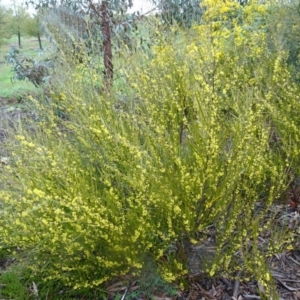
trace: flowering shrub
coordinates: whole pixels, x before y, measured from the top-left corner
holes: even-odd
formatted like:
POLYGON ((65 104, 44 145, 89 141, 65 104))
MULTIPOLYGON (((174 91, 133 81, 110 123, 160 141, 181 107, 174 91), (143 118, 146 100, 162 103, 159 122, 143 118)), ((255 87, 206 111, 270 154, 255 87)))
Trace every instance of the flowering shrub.
POLYGON ((93 72, 87 81, 88 70, 84 65, 52 93, 52 102, 46 106, 32 99, 40 118, 40 125, 34 137, 21 131, 17 137, 18 144, 12 154, 12 163, 6 169, 6 178, 13 182, 12 188, 0 192, 1 206, 0 241, 32 251, 32 268, 37 272, 43 272, 45 279, 60 279, 75 288, 97 286, 113 276, 139 270, 146 256, 152 255, 156 260, 163 277, 170 281, 179 279, 187 272, 185 242, 197 243, 197 235, 213 223, 217 231, 217 247, 215 257, 207 271, 212 276, 222 273, 232 276, 238 271, 244 271, 246 277, 254 275, 271 294, 271 277, 265 265, 266 257, 289 247, 292 236, 273 230, 271 234, 276 243, 271 242, 262 248, 258 246, 258 236, 274 226, 272 218, 265 222, 263 216, 285 187, 287 171, 298 154, 299 134, 297 130, 299 105, 299 87, 293 83, 285 61, 286 54, 269 50, 266 40, 267 5, 254 3, 244 7, 232 1, 206 1, 203 24, 195 26, 188 32, 181 32, 165 43, 161 41, 154 47, 152 60, 146 54, 142 61, 123 68, 128 83, 126 104, 121 107, 118 91, 99 96, 93 88, 98 76, 93 72), (65 112, 66 120, 61 120, 57 114, 57 108, 65 112), (274 133, 282 142, 274 142, 274 133), (257 204, 262 201, 262 208, 258 211, 257 204))

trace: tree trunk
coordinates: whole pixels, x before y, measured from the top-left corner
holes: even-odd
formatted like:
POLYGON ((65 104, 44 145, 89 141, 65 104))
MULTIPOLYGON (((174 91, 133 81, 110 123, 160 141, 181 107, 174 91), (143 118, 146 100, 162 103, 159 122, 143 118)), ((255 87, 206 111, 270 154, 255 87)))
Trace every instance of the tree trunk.
POLYGON ((19 48, 23 47, 21 45, 21 34, 19 29, 18 32, 18 42, 19 48))
POLYGON ((40 34, 39 32, 37 38, 38 38, 39 46, 40 50, 43 50, 41 39, 40 34))
POLYGON ((111 30, 109 22, 109 18, 108 9, 106 1, 103 1, 101 6, 102 18, 102 30, 103 40, 104 62, 104 79, 106 87, 106 90, 109 91, 112 85, 113 77, 113 65, 112 61, 113 57, 112 53, 111 32, 111 30))

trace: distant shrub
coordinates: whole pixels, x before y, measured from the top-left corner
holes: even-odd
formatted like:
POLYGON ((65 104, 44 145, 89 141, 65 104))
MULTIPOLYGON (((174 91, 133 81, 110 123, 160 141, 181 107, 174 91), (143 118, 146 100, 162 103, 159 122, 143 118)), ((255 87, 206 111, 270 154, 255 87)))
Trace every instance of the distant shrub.
POLYGON ((43 84, 49 82, 51 75, 51 71, 54 67, 54 64, 52 60, 37 61, 21 55, 19 54, 20 50, 18 48, 12 47, 9 52, 5 56, 6 62, 13 65, 12 71, 14 72, 14 77, 13 75, 12 80, 23 80, 27 79, 37 87, 41 86, 43 84))

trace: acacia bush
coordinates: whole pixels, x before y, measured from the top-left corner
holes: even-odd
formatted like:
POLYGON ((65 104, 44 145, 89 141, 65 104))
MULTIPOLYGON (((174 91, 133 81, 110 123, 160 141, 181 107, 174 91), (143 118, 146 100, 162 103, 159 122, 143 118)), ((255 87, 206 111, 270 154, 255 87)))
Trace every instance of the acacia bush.
POLYGON ((31 268, 46 280, 58 279, 75 288, 94 287, 115 276, 140 270, 149 255, 155 260, 164 279, 168 281, 181 280, 187 272, 187 251, 190 244, 201 242, 198 235, 213 223, 216 228, 216 252, 206 271, 211 276, 222 274, 234 277, 239 270, 244 278, 255 277, 265 288, 268 297, 273 293, 271 276, 266 264, 266 257, 291 247, 292 233, 273 229, 277 222, 272 218, 264 219, 268 209, 287 185, 287 175, 299 153, 299 134, 296 130, 299 116, 299 87, 294 83, 286 63, 286 53, 268 48, 266 25, 270 14, 267 5, 254 3, 244 7, 232 1, 207 1, 203 3, 205 10, 202 24, 193 26, 188 32, 176 28, 166 43, 162 37, 153 49, 152 56, 128 53, 127 62, 122 71, 127 83, 120 94, 117 88, 109 94, 98 94, 93 87, 102 76, 83 64, 77 66, 63 84, 54 89, 46 105, 33 99, 39 122, 34 137, 21 130, 11 146, 11 162, 7 166, 5 180, 12 182, 11 188, 1 191, 0 239, 3 245, 17 246, 29 253, 26 258, 31 268), (262 247, 257 238, 266 232, 272 236, 262 247), (57 114, 57 110, 64 111, 64 120, 57 114))

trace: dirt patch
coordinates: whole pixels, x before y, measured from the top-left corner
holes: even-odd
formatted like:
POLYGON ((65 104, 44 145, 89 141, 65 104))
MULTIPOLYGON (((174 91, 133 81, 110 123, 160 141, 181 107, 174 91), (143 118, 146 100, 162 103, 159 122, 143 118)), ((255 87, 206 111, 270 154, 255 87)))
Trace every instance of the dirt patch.
POLYGON ((9 105, 13 105, 19 103, 19 100, 16 98, 15 97, 11 98, 6 98, 0 97, 0 107, 4 107, 9 105))
POLYGON ((5 258, 1 259, 0 260, 0 270, 4 271, 5 270, 15 262, 17 260, 14 258, 10 258, 4 259, 5 258))

